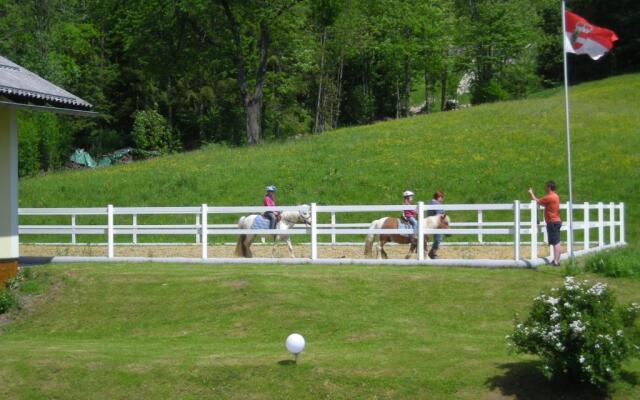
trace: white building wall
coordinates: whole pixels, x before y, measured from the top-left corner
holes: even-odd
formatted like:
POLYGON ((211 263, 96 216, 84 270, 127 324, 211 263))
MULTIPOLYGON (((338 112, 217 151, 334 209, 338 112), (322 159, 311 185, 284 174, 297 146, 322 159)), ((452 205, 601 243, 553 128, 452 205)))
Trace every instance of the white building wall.
POLYGON ((6 107, 0 107, 0 260, 5 259, 14 259, 19 257, 18 232, 18 142, 16 120, 16 113, 14 109, 6 107))

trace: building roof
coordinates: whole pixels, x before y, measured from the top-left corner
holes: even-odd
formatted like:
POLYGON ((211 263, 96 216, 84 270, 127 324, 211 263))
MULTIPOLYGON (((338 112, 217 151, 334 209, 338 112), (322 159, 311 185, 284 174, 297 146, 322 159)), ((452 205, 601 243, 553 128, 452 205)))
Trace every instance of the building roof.
POLYGON ((89 103, 67 91, 55 85, 26 69, 16 64, 4 57, 0 55, 0 96, 7 98, 14 104, 34 104, 37 106, 49 106, 58 108, 85 111, 89 111, 93 106, 89 103))

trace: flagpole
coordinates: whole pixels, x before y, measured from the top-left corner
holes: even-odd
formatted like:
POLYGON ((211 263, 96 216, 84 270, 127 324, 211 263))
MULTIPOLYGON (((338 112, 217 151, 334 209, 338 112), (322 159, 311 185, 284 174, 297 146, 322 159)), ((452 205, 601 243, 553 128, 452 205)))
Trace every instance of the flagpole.
POLYGON ((566 36, 566 25, 565 0, 562 0, 562 29, 563 51, 564 86, 566 130, 566 146, 567 154, 568 176, 569 206, 568 204, 568 218, 569 228, 567 237, 569 258, 573 259, 574 254, 573 251, 573 203, 572 180, 571 153, 570 126, 569 94, 568 83, 568 76, 567 53, 565 46, 566 36))

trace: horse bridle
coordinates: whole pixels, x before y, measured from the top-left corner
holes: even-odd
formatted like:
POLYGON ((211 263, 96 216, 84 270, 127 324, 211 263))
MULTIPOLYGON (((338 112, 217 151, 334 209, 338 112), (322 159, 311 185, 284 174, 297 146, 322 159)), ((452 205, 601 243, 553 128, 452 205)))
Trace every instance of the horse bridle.
POLYGON ((299 212, 299 216, 302 221, 305 225, 310 226, 311 224, 311 220, 310 222, 311 216, 307 217, 304 216, 302 212, 299 212))

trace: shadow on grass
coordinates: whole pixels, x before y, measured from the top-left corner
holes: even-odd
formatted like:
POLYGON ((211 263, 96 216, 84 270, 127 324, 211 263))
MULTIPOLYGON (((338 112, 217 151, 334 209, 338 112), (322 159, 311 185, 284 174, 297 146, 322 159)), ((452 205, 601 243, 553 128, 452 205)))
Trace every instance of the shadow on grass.
MULTIPOLYGON (((578 385, 573 383, 549 381, 540 370, 541 363, 538 361, 530 361, 526 362, 502 364, 497 367, 504 371, 504 374, 499 375, 489 378, 486 383, 491 390, 499 390, 501 395, 512 397, 519 400, 575 399, 588 400, 606 399, 610 397, 607 392, 590 385, 578 385)), ((635 374, 633 377, 623 377, 624 381, 636 380, 635 374)))
POLYGON ((290 359, 286 359, 284 360, 277 361, 280 366, 289 366, 296 365, 296 363, 294 360, 290 359))

